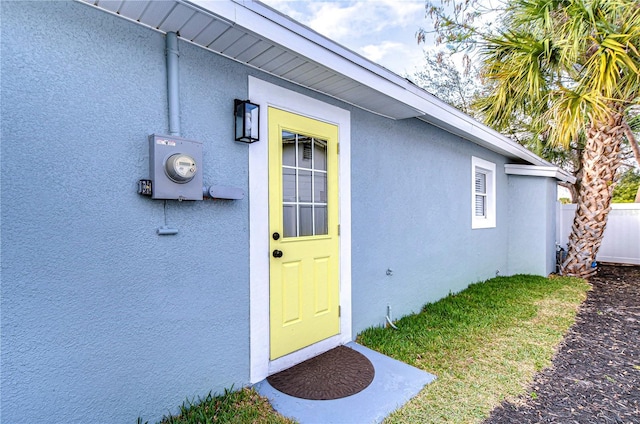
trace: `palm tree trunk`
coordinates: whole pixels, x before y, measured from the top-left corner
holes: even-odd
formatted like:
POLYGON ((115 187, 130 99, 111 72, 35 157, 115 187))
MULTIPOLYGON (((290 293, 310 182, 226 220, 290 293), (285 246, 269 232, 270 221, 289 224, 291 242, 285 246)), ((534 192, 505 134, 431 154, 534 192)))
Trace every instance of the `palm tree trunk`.
POLYGON ((616 171, 620 163, 621 141, 623 136, 622 115, 618 113, 613 113, 607 122, 593 122, 587 127, 586 144, 583 154, 583 177, 577 201, 577 209, 569 239, 567 257, 560 270, 565 275, 587 278, 596 273, 596 268, 592 266, 601 243, 603 233, 606 225, 615 179, 616 171))
POLYGON ((633 152, 637 164, 640 166, 640 148, 631 128, 629 127, 628 123, 624 122, 623 125, 623 130, 633 152))
MULTIPOLYGON (((638 142, 635 137, 629 125, 625 121, 624 126, 624 132, 626 137, 630 144, 636 160, 639 167, 640 165, 640 148, 638 142)), ((640 203, 640 187, 638 187, 634 202, 636 203, 640 203)))

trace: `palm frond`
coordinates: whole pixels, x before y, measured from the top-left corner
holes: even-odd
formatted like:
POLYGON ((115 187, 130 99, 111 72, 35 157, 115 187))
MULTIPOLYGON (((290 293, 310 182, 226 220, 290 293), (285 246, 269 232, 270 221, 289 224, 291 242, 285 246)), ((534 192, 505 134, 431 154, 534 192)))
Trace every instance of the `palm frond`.
POLYGON ((640 92, 640 7, 635 0, 511 0, 503 21, 507 30, 489 40, 481 52, 483 60, 483 76, 492 86, 491 94, 480 104, 487 123, 502 128, 509 128, 509 118, 519 114, 528 114, 538 118, 532 127, 547 128, 548 139, 555 145, 567 145, 583 130, 590 119, 606 122, 608 115, 637 98, 640 92))
POLYGON ((548 64, 555 61, 556 50, 550 39, 536 39, 525 33, 503 33, 492 41, 482 52, 484 63, 484 71, 483 76, 490 84, 494 82, 494 93, 482 105, 482 110, 490 119, 502 122, 509 113, 503 109, 526 109, 527 105, 544 103, 548 89, 549 75, 544 72, 548 64))

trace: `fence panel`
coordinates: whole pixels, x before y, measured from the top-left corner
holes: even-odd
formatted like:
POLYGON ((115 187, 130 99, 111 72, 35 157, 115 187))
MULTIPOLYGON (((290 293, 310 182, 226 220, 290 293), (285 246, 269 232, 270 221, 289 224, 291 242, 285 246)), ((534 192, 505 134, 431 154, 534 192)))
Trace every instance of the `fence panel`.
MULTIPOLYGON (((636 203, 612 204, 612 209, 609 215, 601 246, 595 260, 603 262, 630 264, 640 265, 640 204, 636 203)), ((559 205, 559 210, 557 215, 556 240, 562 247, 566 248, 576 208, 576 204, 559 205)))

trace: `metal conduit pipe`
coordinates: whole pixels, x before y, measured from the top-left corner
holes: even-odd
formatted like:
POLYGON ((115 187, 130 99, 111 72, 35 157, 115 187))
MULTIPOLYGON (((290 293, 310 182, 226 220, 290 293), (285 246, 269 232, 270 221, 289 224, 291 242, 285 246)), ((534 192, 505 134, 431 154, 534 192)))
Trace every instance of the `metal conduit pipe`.
POLYGON ((173 136, 180 136, 181 132, 180 127, 179 89, 179 54, 177 33, 169 31, 166 35, 166 57, 167 79, 168 116, 169 120, 169 133, 173 136))

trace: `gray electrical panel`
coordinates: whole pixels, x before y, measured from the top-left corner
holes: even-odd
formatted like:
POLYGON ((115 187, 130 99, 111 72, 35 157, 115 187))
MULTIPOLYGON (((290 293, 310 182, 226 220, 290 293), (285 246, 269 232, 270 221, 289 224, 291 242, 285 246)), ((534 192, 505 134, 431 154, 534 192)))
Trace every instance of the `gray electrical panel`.
POLYGON ((203 200, 202 155, 202 143, 173 136, 153 134, 149 136, 150 177, 152 181, 152 199, 203 200))

